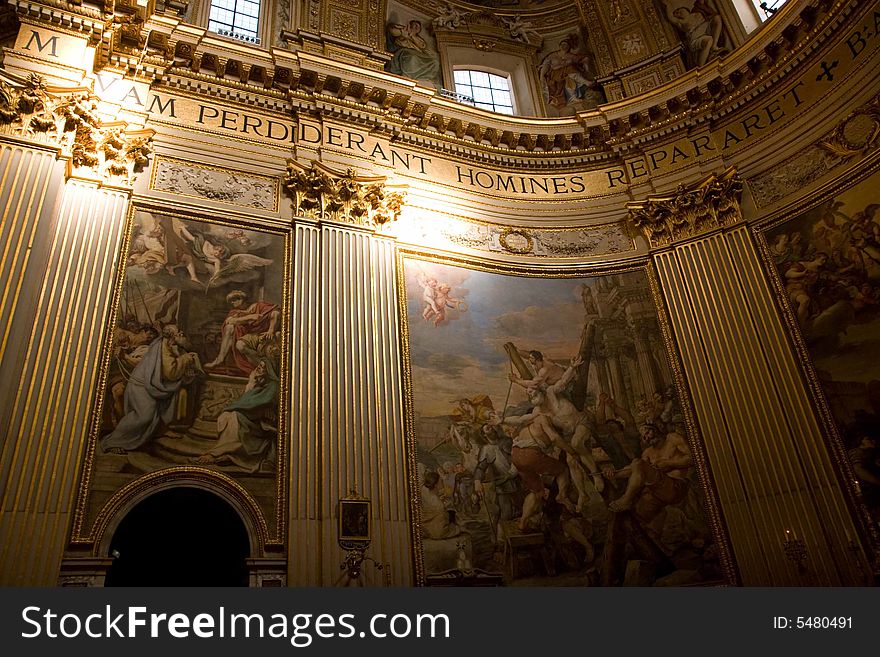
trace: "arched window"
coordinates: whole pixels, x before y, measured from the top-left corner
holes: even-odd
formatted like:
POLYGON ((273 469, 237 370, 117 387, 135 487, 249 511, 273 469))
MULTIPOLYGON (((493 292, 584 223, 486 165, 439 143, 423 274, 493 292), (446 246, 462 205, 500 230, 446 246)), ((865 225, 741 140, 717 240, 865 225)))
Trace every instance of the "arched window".
POLYGON ((471 70, 454 70, 455 91, 458 95, 466 97, 463 102, 469 102, 477 107, 504 114, 514 114, 514 102, 511 92, 509 78, 483 71, 471 70))
POLYGON ((260 0, 211 0, 208 29, 221 35, 252 43, 259 43, 259 28, 260 0))

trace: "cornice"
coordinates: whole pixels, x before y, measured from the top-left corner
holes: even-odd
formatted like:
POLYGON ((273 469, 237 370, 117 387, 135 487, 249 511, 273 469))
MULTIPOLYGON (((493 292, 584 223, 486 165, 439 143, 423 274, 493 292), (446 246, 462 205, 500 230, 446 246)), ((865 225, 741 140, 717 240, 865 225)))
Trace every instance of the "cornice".
MULTIPOLYGON (((853 23, 853 14, 869 4, 861 1, 832 3, 828 0, 791 1, 738 50, 642 95, 607 104, 572 118, 558 119, 501 116, 440 98, 434 90, 366 66, 337 62, 316 53, 278 48, 263 49, 217 37, 165 15, 149 17, 141 28, 142 53, 112 42, 105 62, 119 70, 138 70, 156 85, 275 111, 330 117, 393 135, 398 142, 474 161, 517 167, 587 166, 622 159, 705 126, 721 125, 752 106, 757 98, 783 91, 792 78, 853 23)), ((33 0, 12 0, 20 10, 60 27, 77 19, 97 29, 99 12, 69 4, 66 11, 47 10, 52 4, 33 0)))

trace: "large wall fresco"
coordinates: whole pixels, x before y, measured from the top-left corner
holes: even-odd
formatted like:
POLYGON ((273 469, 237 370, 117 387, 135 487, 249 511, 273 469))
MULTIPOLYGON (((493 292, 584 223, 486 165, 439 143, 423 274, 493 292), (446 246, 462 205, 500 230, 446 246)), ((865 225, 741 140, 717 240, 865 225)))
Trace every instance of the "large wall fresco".
POLYGON ((486 272, 406 256, 404 263, 417 484, 414 493, 420 503, 421 523, 417 530, 427 583, 456 569, 500 576, 508 585, 675 585, 720 581, 718 553, 706 517, 695 457, 669 367, 646 275, 642 270, 589 278, 536 278, 486 272))
POLYGON ((89 492, 89 508, 92 518, 114 492, 143 474, 177 466, 202 467, 235 479, 256 499, 271 527, 277 505, 277 483, 284 316, 285 236, 141 210, 134 213, 133 230, 119 297, 101 415, 98 424, 89 492))
POLYGON ((880 432, 880 192, 880 174, 876 173, 856 186, 768 231, 769 248, 785 289, 785 294, 799 325, 821 386, 844 441, 847 453, 867 505, 876 520, 880 520, 880 452, 876 446, 880 432))

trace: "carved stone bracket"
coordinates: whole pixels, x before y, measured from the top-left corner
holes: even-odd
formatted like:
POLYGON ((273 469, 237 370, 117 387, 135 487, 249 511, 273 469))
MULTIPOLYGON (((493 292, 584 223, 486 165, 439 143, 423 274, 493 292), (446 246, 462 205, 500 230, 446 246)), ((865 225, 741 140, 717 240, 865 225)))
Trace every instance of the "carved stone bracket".
POLYGON ((628 203, 629 219, 632 225, 643 232, 652 248, 665 246, 679 240, 691 238, 715 229, 731 225, 742 220, 740 204, 743 183, 732 167, 720 175, 713 175, 696 185, 688 186, 680 185, 673 195, 663 196, 651 196, 644 201, 628 203))
POLYGON ((313 160, 308 168, 291 159, 287 161, 287 171, 282 184, 293 198, 295 214, 309 218, 336 221, 371 228, 378 229, 398 219, 404 202, 404 192, 393 191, 385 183, 386 177, 358 176, 354 169, 349 169, 344 173, 339 173, 313 160))
POLYGON ((0 72, 0 134, 6 134, 58 148, 61 154, 69 159, 69 175, 81 176, 106 183, 130 186, 138 173, 144 169, 152 152, 152 130, 130 129, 126 123, 119 121, 109 122, 102 120, 98 112, 98 98, 86 88, 61 88, 49 87, 43 78, 34 73, 21 80, 0 72))

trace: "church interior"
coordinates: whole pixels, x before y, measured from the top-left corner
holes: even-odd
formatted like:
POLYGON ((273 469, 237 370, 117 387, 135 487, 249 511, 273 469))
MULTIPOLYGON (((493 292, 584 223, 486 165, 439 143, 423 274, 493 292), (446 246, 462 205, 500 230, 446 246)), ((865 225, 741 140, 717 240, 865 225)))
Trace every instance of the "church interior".
POLYGON ((0 15, 0 586, 519 586, 874 587, 880 572, 880 4, 878 0, 55 0, 2 0, 0 15))

